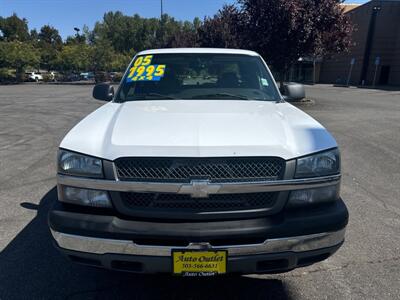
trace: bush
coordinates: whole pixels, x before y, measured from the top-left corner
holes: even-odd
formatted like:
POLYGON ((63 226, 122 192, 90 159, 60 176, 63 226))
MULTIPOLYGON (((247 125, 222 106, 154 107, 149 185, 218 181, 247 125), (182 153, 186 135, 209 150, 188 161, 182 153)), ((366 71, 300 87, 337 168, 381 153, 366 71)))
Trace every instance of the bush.
POLYGON ((4 83, 9 82, 15 82, 16 80, 15 72, 6 68, 0 68, 0 82, 4 83))
POLYGON ((52 75, 48 73, 44 73, 43 75, 42 73, 43 81, 44 82, 50 82, 54 81, 52 76, 50 76, 52 75))
POLYGON ((61 73, 57 73, 59 72, 55 73, 54 81, 63 81, 64 77, 65 76, 61 73))

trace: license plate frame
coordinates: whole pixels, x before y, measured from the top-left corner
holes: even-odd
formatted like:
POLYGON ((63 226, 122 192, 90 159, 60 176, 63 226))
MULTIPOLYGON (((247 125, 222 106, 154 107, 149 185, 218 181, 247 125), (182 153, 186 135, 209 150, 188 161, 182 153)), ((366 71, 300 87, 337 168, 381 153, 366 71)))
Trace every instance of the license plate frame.
POLYGON ((200 250, 176 249, 171 251, 172 270, 172 274, 178 276, 192 277, 213 276, 225 274, 227 273, 228 254, 228 250, 200 250))

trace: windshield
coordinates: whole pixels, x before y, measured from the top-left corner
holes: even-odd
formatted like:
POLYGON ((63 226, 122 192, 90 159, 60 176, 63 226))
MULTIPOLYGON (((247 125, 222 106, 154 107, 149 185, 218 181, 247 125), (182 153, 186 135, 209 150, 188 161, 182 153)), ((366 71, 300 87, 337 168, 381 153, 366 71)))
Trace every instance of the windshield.
POLYGON ((141 100, 182 99, 188 100, 193 99, 205 99, 252 100, 275 101, 279 100, 279 95, 273 81, 260 57, 256 56, 229 54, 188 54, 179 53, 175 54, 157 54, 140 56, 136 57, 123 80, 122 85, 116 98, 117 102, 141 100))

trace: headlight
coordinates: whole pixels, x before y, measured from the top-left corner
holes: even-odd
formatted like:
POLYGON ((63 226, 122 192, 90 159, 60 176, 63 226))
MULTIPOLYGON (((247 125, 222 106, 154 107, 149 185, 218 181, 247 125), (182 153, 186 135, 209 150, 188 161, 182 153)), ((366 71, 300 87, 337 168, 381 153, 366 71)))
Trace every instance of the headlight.
POLYGON ((302 207, 312 205, 322 204, 324 203, 333 202, 339 199, 340 188, 340 184, 324 187, 311 189, 307 189, 291 191, 287 205, 287 207, 302 207))
POLYGON ((84 189, 72 187, 66 187, 62 187, 62 196, 60 200, 64 202, 81 205, 96 207, 100 207, 107 208, 112 207, 107 191, 96 190, 84 189))
POLYGON ((61 173, 72 175, 94 177, 103 177, 102 164, 102 160, 100 159, 68 151, 64 150, 59 150, 58 159, 58 171, 61 173))
POLYGON ((305 157, 298 159, 297 160, 295 178, 315 177, 320 176, 324 176, 336 174, 340 173, 340 156, 337 148, 332 150, 326 151, 305 157))

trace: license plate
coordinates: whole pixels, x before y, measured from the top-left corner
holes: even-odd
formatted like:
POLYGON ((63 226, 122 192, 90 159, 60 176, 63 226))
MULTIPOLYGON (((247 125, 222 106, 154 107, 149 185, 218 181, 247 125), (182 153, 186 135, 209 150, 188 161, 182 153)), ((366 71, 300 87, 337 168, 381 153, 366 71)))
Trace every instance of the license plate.
POLYGON ((183 251, 177 250, 172 252, 173 266, 173 273, 177 275, 188 276, 211 276, 226 273, 227 257, 227 251, 223 250, 219 251, 183 251))

